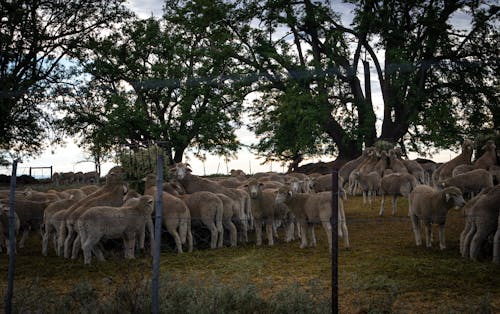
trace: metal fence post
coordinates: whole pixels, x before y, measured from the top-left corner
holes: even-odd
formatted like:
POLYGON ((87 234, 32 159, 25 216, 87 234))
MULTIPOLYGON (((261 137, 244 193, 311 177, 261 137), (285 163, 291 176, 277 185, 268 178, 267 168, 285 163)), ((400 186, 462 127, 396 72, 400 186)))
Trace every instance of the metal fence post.
POLYGON ((14 159, 12 166, 12 173, 10 183, 10 187, 9 204, 10 208, 9 213, 9 252, 10 250, 9 258, 8 281, 8 285, 6 297, 5 302, 5 313, 8 314, 12 313, 12 302, 14 283, 15 257, 16 244, 15 235, 15 209, 14 211, 15 197, 16 180, 17 172, 17 165, 18 161, 14 159))
POLYGON ((334 168, 332 170, 332 213, 331 217, 332 235, 332 313, 337 314, 339 309, 338 306, 338 198, 339 194, 338 173, 338 169, 334 168))
POLYGON ((163 172, 163 166, 164 162, 162 153, 160 151, 157 156, 157 171, 156 200, 155 223, 154 247, 153 262, 153 269, 152 288, 153 298, 152 303, 153 309, 152 313, 159 313, 159 266, 161 243, 162 214, 163 205, 162 200, 163 172))

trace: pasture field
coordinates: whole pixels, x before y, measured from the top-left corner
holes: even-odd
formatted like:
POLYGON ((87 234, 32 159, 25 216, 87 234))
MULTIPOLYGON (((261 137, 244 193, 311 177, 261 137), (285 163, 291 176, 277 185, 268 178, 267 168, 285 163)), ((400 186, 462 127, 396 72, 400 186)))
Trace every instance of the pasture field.
MULTIPOLYGON (((393 218, 387 205, 385 216, 378 217, 379 198, 371 205, 363 205, 360 197, 350 197, 345 205, 351 246, 350 250, 343 249, 342 239, 339 243, 339 300, 341 313, 500 313, 500 266, 492 264, 489 255, 479 262, 466 261, 459 256, 459 236, 464 224, 462 211, 450 211, 446 231, 447 249, 441 252, 436 245, 430 249, 415 246, 411 224, 407 214, 407 199, 398 199, 398 214, 393 218)), ((298 241, 286 244, 281 238, 273 247, 256 247, 253 242, 239 247, 214 250, 197 249, 192 253, 176 254, 168 247, 164 248, 161 258, 162 277, 160 294, 171 296, 168 311, 182 313, 195 308, 194 302, 207 313, 233 312, 246 313, 276 312, 291 313, 329 312, 331 291, 331 261, 323 228, 317 226, 318 247, 300 250, 298 241)), ((41 256, 40 235, 32 234, 25 249, 19 249, 16 257, 15 300, 16 310, 30 309, 34 311, 41 308, 46 312, 58 311, 62 305, 68 312, 95 313, 97 306, 94 299, 118 301, 123 308, 119 309, 108 303, 108 312, 140 312, 148 301, 139 301, 149 293, 152 258, 137 254, 135 260, 127 261, 122 258, 122 252, 117 250, 108 253, 106 262, 95 262, 89 266, 83 265, 83 259, 67 260, 57 257, 51 248, 48 258, 41 256)), ((0 260, 2 276, 1 287, 6 292, 8 259, 3 253, 0 260)))

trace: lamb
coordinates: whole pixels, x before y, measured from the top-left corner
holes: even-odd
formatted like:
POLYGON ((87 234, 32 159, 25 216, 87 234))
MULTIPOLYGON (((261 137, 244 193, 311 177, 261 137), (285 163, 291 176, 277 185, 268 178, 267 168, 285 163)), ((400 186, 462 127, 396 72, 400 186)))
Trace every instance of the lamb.
MULTIPOLYGON (((294 194, 288 187, 279 188, 276 198, 276 203, 285 203, 301 225, 301 243, 300 248, 304 248, 308 245, 307 236, 308 231, 310 235, 310 246, 316 246, 316 241, 314 231, 314 225, 321 222, 327 235, 330 252, 332 251, 332 236, 331 232, 332 228, 330 221, 331 217, 331 206, 332 196, 330 192, 322 192, 313 194, 297 193, 294 194)), ((339 236, 343 237, 344 241, 344 247, 349 248, 348 232, 345 220, 345 215, 343 207, 339 206, 339 221, 338 230, 339 236)))
POLYGON ((372 195, 376 195, 378 190, 380 189, 381 179, 380 175, 375 170, 367 174, 361 173, 357 170, 353 171, 353 175, 355 179, 358 183, 362 191, 363 195, 363 204, 367 203, 366 202, 366 197, 368 194, 368 201, 370 205, 372 202, 372 195))
POLYGON ((262 245, 262 224, 265 224, 266 228, 266 233, 268 241, 268 245, 274 245, 273 229, 276 212, 275 193, 271 190, 263 190, 263 183, 253 179, 248 182, 246 186, 251 199, 251 204, 252 214, 254 218, 254 225, 256 236, 256 245, 258 246, 262 245))
POLYGON ((459 165, 464 164, 471 164, 471 159, 473 152, 473 142, 470 140, 464 140, 462 147, 462 152, 457 156, 453 159, 443 164, 439 167, 433 172, 432 177, 433 182, 438 183, 436 182, 442 181, 452 176, 453 169, 459 165))
POLYGON ((413 189, 418 184, 416 179, 413 175, 406 173, 393 173, 385 176, 381 179, 380 192, 382 197, 379 215, 383 215, 384 210, 385 198, 386 195, 392 195, 392 215, 395 215, 397 208, 397 197, 400 196, 408 197, 410 193, 413 189))
POLYGON ((493 178, 491 174, 486 170, 482 169, 477 169, 447 179, 438 183, 439 188, 444 188, 450 186, 456 186, 465 194, 470 192, 472 196, 478 194, 483 189, 493 186, 493 178))
POLYGON ((192 221, 200 221, 209 228, 211 235, 210 247, 213 249, 223 247, 223 235, 224 231, 222 223, 223 219, 223 202, 217 195, 211 192, 204 191, 201 191, 190 194, 179 195, 179 198, 185 202, 190 211, 192 221))
POLYGON ((419 246, 422 244, 420 227, 422 222, 424 226, 426 234, 426 247, 432 247, 431 232, 431 224, 438 224, 440 250, 446 249, 444 229, 448 210, 454 207, 461 207, 466 204, 462 196, 462 192, 456 187, 448 187, 440 191, 425 185, 417 185, 410 194, 410 217, 412 222, 416 245, 419 246))
MULTIPOLYGON (((193 240, 191 230, 191 215, 188 207, 182 200, 175 196, 162 191, 162 202, 163 206, 162 211, 162 222, 163 224, 174 239, 178 253, 183 253, 183 244, 187 244, 188 248, 188 252, 192 252, 193 246, 193 240)), ((156 175, 149 175, 144 179, 145 183, 145 190, 144 195, 151 195, 156 199, 157 195, 156 180, 156 175)), ((151 230, 151 236, 153 236, 153 230, 151 230)))
MULTIPOLYGON (((154 201, 151 195, 142 196, 138 199, 133 198, 120 207, 99 206, 90 208, 78 218, 77 223, 78 232, 81 236, 81 243, 84 255, 84 264, 91 264, 91 250, 99 250, 95 245, 104 237, 109 239, 116 238, 123 238, 124 254, 126 259, 134 258, 134 251, 136 236, 143 240, 147 221, 152 217, 154 201)), ((103 260, 102 253, 96 255, 103 260)))
POLYGON ((478 199, 469 211, 467 218, 470 224, 470 228, 464 239, 463 246, 463 255, 470 258, 475 261, 478 259, 481 248, 488 236, 495 234, 494 241, 494 257, 493 261, 496 262, 498 257, 498 237, 496 232, 498 228, 498 217, 500 213, 500 185, 496 185, 480 194, 478 199))
POLYGON ((239 208, 240 214, 236 221, 241 228, 242 237, 245 242, 248 241, 248 234, 249 223, 251 223, 251 217, 248 216, 250 211, 249 206, 250 205, 244 194, 235 189, 227 188, 209 180, 191 174, 191 170, 189 165, 185 163, 176 163, 171 171, 176 180, 180 183, 187 193, 193 193, 199 191, 208 191, 214 193, 222 193, 234 200, 239 208))

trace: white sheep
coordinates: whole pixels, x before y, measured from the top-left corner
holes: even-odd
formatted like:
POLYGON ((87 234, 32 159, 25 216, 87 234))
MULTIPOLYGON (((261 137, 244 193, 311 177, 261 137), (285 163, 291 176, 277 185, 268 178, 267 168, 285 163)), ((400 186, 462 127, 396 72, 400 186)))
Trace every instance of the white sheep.
MULTIPOLYGON (((308 244, 307 233, 310 234, 309 246, 315 246, 316 242, 314 230, 314 225, 320 223, 322 224, 327 236, 330 252, 332 249, 332 227, 330 222, 332 210, 332 192, 323 192, 310 194, 302 193, 294 193, 287 187, 279 188, 276 198, 276 203, 285 203, 301 225, 302 233, 301 243, 300 247, 305 248, 308 244)), ((339 206, 339 212, 338 217, 339 221, 338 228, 338 235, 344 239, 344 247, 349 248, 348 232, 345 219, 345 214, 343 210, 343 206, 339 206)))
POLYGON ((493 178, 491 174, 486 170, 482 169, 476 169, 471 171, 464 173, 458 175, 447 179, 438 183, 438 188, 444 188, 450 186, 454 186, 460 189, 463 194, 467 194, 476 195, 482 190, 493 186, 493 178))
MULTIPOLYGON (((494 235, 498 228, 498 217, 500 214, 500 185, 495 186, 482 192, 475 203, 468 212, 466 219, 470 224, 469 230, 465 236, 463 243, 463 252, 464 257, 469 257, 473 260, 477 260, 480 254, 480 251, 483 244, 490 235, 494 235)), ((498 258, 494 255, 494 261, 498 258)))
POLYGON ((464 206, 465 202, 462 196, 462 192, 457 187, 448 187, 440 191, 425 185, 417 185, 410 194, 410 216, 412 223, 416 244, 418 246, 422 245, 421 232, 421 223, 424 225, 426 237, 426 247, 432 247, 431 232, 431 224, 438 224, 440 250, 446 249, 444 229, 448 210, 454 207, 460 207, 464 206))
POLYGON ((365 174, 355 170, 353 173, 354 178, 357 182, 361 189, 363 194, 363 204, 365 204, 368 195, 368 201, 370 205, 372 202, 372 196, 376 195, 380 188, 381 182, 381 178, 379 174, 375 171, 365 174))
POLYGON ((84 255, 84 264, 90 264, 91 260, 91 251, 98 252, 97 255, 102 261, 103 257, 96 245, 104 237, 108 239, 123 238, 124 254, 126 259, 134 258, 134 251, 136 238, 143 240, 147 222, 150 218, 153 212, 154 200, 152 196, 146 195, 136 199, 131 199, 122 206, 118 207, 101 206, 89 208, 78 219, 76 224, 80 235, 81 243, 84 255))
POLYGON ((392 173, 381 178, 380 193, 382 197, 379 215, 383 215, 385 202, 385 195, 392 195, 392 215, 395 215, 397 208, 397 197, 400 196, 408 197, 414 187, 418 185, 416 178, 412 175, 408 173, 392 173))
POLYGON ((190 211, 192 221, 200 221, 210 230, 211 236, 210 247, 213 249, 223 247, 223 235, 224 231, 222 223, 223 219, 223 202, 217 195, 211 192, 204 191, 201 191, 190 194, 185 194, 177 196, 185 202, 190 211))
POLYGON ((442 181, 452 176, 453 169, 459 165, 466 164, 471 164, 471 159, 473 152, 473 142, 470 140, 465 140, 462 144, 462 152, 457 156, 451 160, 443 164, 436 169, 432 174, 432 181, 435 183, 442 181))

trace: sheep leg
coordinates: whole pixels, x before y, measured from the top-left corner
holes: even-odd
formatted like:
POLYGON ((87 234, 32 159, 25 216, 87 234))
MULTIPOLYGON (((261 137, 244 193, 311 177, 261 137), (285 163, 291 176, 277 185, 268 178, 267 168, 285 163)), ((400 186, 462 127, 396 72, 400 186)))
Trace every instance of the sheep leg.
POLYGON ((73 242, 72 250, 72 254, 71 259, 76 259, 81 248, 81 238, 80 234, 77 234, 73 242))
POLYGON ((260 219, 256 219, 255 217, 254 222, 254 223, 256 238, 256 245, 258 246, 262 245, 262 223, 260 219))
POLYGON ((96 257, 96 259, 100 262, 106 261, 105 260, 104 255, 98 242, 100 241, 98 239, 96 242, 96 245, 93 246, 92 251, 96 257))
POLYGON ((385 199, 385 194, 382 193, 381 205, 380 206, 379 216, 382 216, 384 211, 385 199))
POLYGON ((237 231, 236 227, 232 221, 230 220, 232 219, 227 219, 223 221, 223 225, 225 228, 229 230, 230 240, 230 241, 232 247, 236 247, 237 245, 237 231))
POLYGON ((445 226, 444 224, 440 224, 438 227, 438 231, 439 239, 440 249, 442 250, 446 249, 445 236, 445 226))
POLYGON ((92 251, 94 250, 94 246, 96 245, 99 240, 95 237, 91 235, 87 237, 85 241, 82 245, 82 247, 84 258, 84 264, 89 264, 91 263, 92 251))
POLYGON ((469 219, 466 218, 465 226, 463 231, 461 232, 460 237, 460 253, 463 257, 464 256, 465 244, 465 240, 466 236, 470 230, 471 228, 471 224, 469 220, 469 219))
POLYGON ((328 242, 329 248, 330 253, 332 253, 332 227, 330 221, 324 220, 323 219, 322 224, 324 229, 326 233, 328 242))
POLYGON ((419 220, 417 216, 416 215, 412 215, 411 218, 413 228, 415 239, 416 245, 419 246, 422 244, 421 233, 419 220))
POLYGON ((218 231, 216 226, 214 222, 212 221, 208 221, 204 224, 209 228, 211 234, 210 247, 212 249, 218 248, 217 247, 217 243, 218 231))
POLYGON ((69 224, 67 224, 67 234, 66 238, 64 242, 64 258, 69 258, 70 256, 70 247, 74 240, 74 234, 72 226, 69 224))
POLYGON ((50 234, 50 230, 49 232, 50 226, 47 226, 43 229, 45 229, 45 231, 42 236, 42 254, 43 256, 47 256, 48 254, 48 245, 50 234))
POLYGON ((366 204, 366 192, 364 189, 362 193, 363 199, 363 204, 366 204))
POLYGON ((150 253, 152 257, 154 254, 154 245, 155 241, 154 236, 154 226, 152 217, 149 216, 146 220, 146 228, 149 234, 150 238, 150 253))
POLYGON ((186 240, 188 248, 188 252, 192 252, 193 250, 193 238, 191 228, 191 224, 189 220, 187 226, 188 227, 186 235, 186 240))
POLYGON ((223 247, 224 229, 223 225, 222 220, 219 219, 216 223, 216 227, 218 232, 218 238, 217 236, 218 241, 217 242, 217 246, 218 248, 222 248, 223 247))
POLYGON ((295 222, 295 234, 298 239, 302 238, 301 237, 302 231, 301 226, 299 222, 295 222))
POLYGON ((28 228, 24 228, 22 236, 19 242, 19 248, 24 248, 24 244, 28 235, 29 232, 28 228))
POLYGON ((426 237, 426 244, 427 248, 433 247, 432 246, 432 233, 431 226, 430 222, 428 222, 424 221, 424 225, 426 237))
POLYGON ((301 243, 300 248, 302 249, 306 247, 307 247, 307 234, 308 226, 306 222, 304 221, 305 222, 301 222, 301 230, 302 228, 301 237, 301 243))
POLYGON ((394 195, 392 197, 392 208, 393 208, 392 213, 393 217, 396 213, 397 209, 397 197, 398 196, 394 195))
POLYGON ((311 247, 315 247, 317 243, 315 235, 314 224, 310 224, 309 226, 310 240, 310 245, 311 247))
POLYGON ((273 246, 274 245, 273 232, 274 224, 272 220, 267 222, 266 223, 266 231, 268 240, 268 244, 269 246, 273 246))
POLYGON ((475 261, 477 261, 479 256, 481 247, 484 242, 490 233, 495 230, 489 230, 492 228, 489 228, 483 224, 481 228, 477 228, 477 230, 473 238, 472 239, 470 247, 470 258, 475 261))
POLYGON ((466 235, 464 241, 463 247, 463 251, 462 256, 465 258, 469 258, 470 256, 470 250, 471 242, 476 232, 476 227, 475 223, 471 222, 470 225, 471 225, 470 228, 469 232, 466 235))
POLYGON ((61 256, 63 253, 64 242, 67 235, 66 228, 64 221, 62 222, 61 222, 59 226, 58 237, 57 252, 57 256, 61 256))
POLYGON ((124 253, 124 258, 127 259, 134 259, 135 241, 135 234, 133 233, 127 233, 123 239, 124 253))
POLYGON ((288 243, 294 240, 294 234, 295 224, 293 221, 289 221, 286 225, 286 231, 285 242, 288 243))
POLYGON ((492 258, 493 263, 500 264, 500 223, 494 237, 493 248, 493 260, 492 258))

